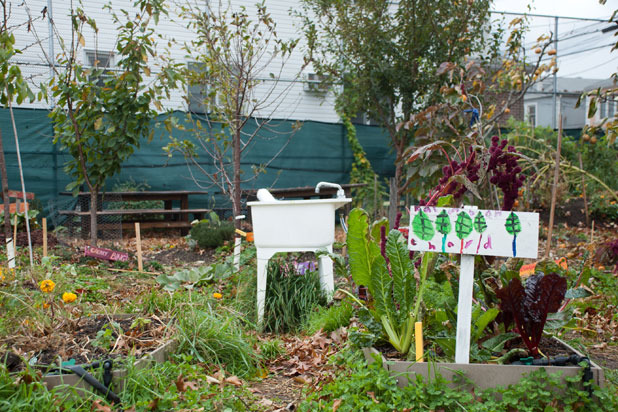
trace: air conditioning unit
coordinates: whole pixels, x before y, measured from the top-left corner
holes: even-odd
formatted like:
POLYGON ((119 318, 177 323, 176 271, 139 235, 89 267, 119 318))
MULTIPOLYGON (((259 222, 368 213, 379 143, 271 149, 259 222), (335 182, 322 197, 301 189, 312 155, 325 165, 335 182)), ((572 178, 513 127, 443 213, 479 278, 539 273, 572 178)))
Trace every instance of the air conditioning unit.
POLYGON ((326 93, 331 85, 326 82, 326 76, 321 75, 314 73, 304 73, 303 89, 305 92, 316 93, 326 93))

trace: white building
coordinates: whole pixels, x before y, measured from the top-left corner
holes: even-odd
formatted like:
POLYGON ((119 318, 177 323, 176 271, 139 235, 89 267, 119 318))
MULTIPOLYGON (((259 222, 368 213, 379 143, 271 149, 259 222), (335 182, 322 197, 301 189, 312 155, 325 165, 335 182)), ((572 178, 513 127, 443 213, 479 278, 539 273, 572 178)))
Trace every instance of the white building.
MULTIPOLYGON (((48 82, 52 73, 50 66, 61 51, 59 37, 66 42, 71 42, 71 2, 64 0, 7 0, 11 12, 9 24, 15 27, 16 48, 23 51, 13 59, 20 65, 23 75, 31 82, 33 90, 38 90, 38 86, 48 82)), ((279 77, 280 87, 291 87, 274 111, 259 114, 273 119, 310 120, 334 123, 340 121, 334 110, 334 97, 332 93, 317 93, 310 66, 301 71, 303 64, 303 47, 301 41, 279 77)), ((114 49, 117 35, 110 11, 102 7, 108 2, 87 0, 82 5, 85 15, 94 19, 98 28, 98 34, 89 28, 85 29, 84 44, 80 47, 78 56, 84 65, 92 65, 97 59, 100 66, 107 64, 114 68, 114 49)), ((192 62, 182 47, 196 37, 180 18, 176 2, 168 0, 167 4, 169 16, 162 16, 156 28, 159 54, 165 51, 177 62, 188 64, 192 62)), ((298 20, 292 17, 291 10, 299 5, 297 1, 266 0, 267 8, 277 25, 277 35, 283 39, 302 38, 298 20)), ((162 103, 168 109, 187 111, 186 90, 175 90, 170 100, 162 103)), ((113 10, 119 14, 121 9, 138 12, 132 8, 133 0, 111 0, 113 10)), ((234 8, 245 6, 250 16, 255 8, 255 0, 231 0, 234 8)), ((22 107, 49 109, 54 102, 23 103, 22 107)), ((268 89, 268 83, 272 81, 269 76, 269 69, 257 76, 264 80, 263 90, 268 89)), ((152 62, 151 71, 154 75, 157 70, 157 62, 152 62)), ((79 6, 74 0, 74 7, 79 6)))

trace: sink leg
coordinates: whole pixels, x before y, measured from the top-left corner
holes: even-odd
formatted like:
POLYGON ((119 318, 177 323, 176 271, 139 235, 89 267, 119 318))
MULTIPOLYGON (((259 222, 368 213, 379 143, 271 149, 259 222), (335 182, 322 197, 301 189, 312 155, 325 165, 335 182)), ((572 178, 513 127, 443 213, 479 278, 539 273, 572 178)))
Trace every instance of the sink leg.
MULTIPOLYGON (((329 301, 332 299, 334 288, 333 263, 330 257, 324 255, 319 258, 319 275, 321 287, 326 294, 329 301)), ((327 249, 329 253, 332 253, 332 246, 328 246, 327 249)))
POLYGON ((267 280, 267 269, 269 258, 263 259, 258 257, 257 262, 257 306, 258 322, 259 328, 263 328, 263 320, 265 303, 265 299, 267 280))

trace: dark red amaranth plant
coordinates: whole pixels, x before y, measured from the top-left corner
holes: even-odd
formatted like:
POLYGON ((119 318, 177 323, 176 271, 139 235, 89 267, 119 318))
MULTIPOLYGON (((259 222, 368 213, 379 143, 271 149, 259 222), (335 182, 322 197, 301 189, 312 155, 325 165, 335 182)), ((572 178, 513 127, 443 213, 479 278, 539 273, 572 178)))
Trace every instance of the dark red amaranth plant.
POLYGON ((420 201, 420 206, 434 206, 439 198, 448 195, 452 195, 456 201, 462 197, 468 189, 462 182, 455 179, 458 176, 463 176, 473 183, 478 181, 479 177, 478 173, 481 167, 480 163, 477 159, 476 153, 471 147, 469 156, 460 163, 455 160, 449 159, 449 164, 442 168, 443 176, 436 187, 429 192, 428 196, 420 201))
POLYGON ((519 189, 522 187, 525 180, 525 176, 521 175, 522 170, 518 163, 518 159, 517 152, 513 146, 508 146, 507 151, 503 151, 507 145, 507 140, 503 140, 499 143, 499 136, 493 136, 491 146, 489 149, 490 156, 487 168, 487 172, 492 174, 489 180, 491 184, 495 185, 500 188, 503 193, 503 201, 501 209, 507 211, 512 209, 519 194, 519 189))

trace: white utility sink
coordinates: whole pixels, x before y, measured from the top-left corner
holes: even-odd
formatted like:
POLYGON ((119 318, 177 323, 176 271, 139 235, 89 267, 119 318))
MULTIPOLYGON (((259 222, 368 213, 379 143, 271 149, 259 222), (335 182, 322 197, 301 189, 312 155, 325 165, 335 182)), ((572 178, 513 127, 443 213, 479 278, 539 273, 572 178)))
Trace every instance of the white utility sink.
MULTIPOLYGON (((335 210, 352 201, 352 199, 341 196, 329 199, 289 200, 276 200, 264 189, 259 189, 258 196, 259 201, 248 202, 251 211, 255 246, 257 250, 257 291, 258 321, 261 325, 263 318, 267 276, 267 267, 269 259, 277 252, 299 252, 304 251, 315 252, 322 249, 332 252, 335 230, 335 210)), ((333 264, 330 258, 322 255, 319 259, 319 273, 321 286, 330 299, 334 290, 333 271, 333 264)))

